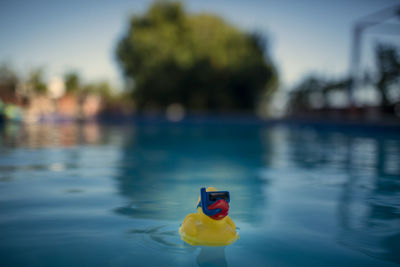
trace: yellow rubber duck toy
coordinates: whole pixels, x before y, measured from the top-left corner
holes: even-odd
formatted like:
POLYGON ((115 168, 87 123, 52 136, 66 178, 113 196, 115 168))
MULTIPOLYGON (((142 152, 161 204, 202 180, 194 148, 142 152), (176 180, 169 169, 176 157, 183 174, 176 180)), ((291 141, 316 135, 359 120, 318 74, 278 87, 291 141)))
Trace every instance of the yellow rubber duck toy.
POLYGON ((226 246, 231 244, 239 238, 239 235, 236 231, 236 227, 232 219, 228 216, 230 196, 228 191, 219 191, 213 187, 201 188, 197 208, 197 213, 193 213, 186 216, 179 230, 182 240, 191 245, 218 246, 226 246))

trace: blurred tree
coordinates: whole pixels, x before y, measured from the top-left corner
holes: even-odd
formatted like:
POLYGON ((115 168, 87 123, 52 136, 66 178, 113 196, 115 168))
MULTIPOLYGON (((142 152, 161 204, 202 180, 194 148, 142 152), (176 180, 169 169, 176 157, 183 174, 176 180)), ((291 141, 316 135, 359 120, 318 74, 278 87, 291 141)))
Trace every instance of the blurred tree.
POLYGON ((292 90, 289 94, 288 108, 289 113, 294 114, 298 112, 309 111, 316 108, 327 108, 331 107, 329 94, 333 92, 341 92, 345 95, 345 91, 348 87, 350 80, 341 78, 337 79, 327 79, 317 76, 309 76, 304 79, 296 86, 292 90))
POLYGON ((81 80, 78 73, 73 71, 72 71, 70 72, 69 72, 64 75, 64 79, 66 91, 68 93, 78 93, 81 89, 81 80))
MULTIPOLYGON (((19 103, 19 100, 17 91, 18 80, 19 80, 17 75, 13 69, 10 65, 6 63, 2 63, 0 66, 0 105, 1 107, 1 103, 11 103, 15 104, 19 103)), ((5 104, 2 108, 6 108, 5 104)), ((0 109, 0 115, 2 112, 0 109)), ((0 122, 1 120, 1 115, 0 116, 0 122)))
POLYGON ((230 110, 253 110, 261 97, 269 94, 277 88, 277 72, 265 54, 265 40, 258 35, 245 33, 230 25, 217 16, 206 14, 187 14, 180 3, 174 2, 155 2, 145 15, 132 17, 127 31, 119 42, 117 50, 117 57, 126 76, 134 80, 133 96, 138 108, 143 109, 150 105, 161 108, 176 102, 183 104, 186 108, 197 110, 225 111, 230 110))
POLYGON ((82 91, 80 92, 84 95, 93 94, 100 96, 103 100, 107 100, 106 101, 111 99, 113 95, 112 94, 113 89, 111 88, 110 84, 106 81, 99 81, 101 82, 91 83, 87 84, 82 87, 82 91))
POLYGON ((0 86, 1 94, 15 94, 16 89, 18 81, 18 79, 17 75, 13 69, 8 64, 4 63, 3 62, 0 66, 0 86))
POLYGON ((310 96, 315 92, 323 92, 326 82, 322 79, 316 76, 309 76, 303 80, 296 86, 292 90, 289 95, 288 110, 289 108, 290 113, 295 113, 300 111, 304 111, 312 109, 312 105, 310 96))
MULTIPOLYGON (((377 76, 376 87, 379 92, 381 96, 381 104, 384 109, 390 106, 393 102, 390 97, 389 92, 390 86, 400 81, 400 57, 396 50, 394 46, 380 44, 376 48, 376 60, 377 76)), ((400 91, 400 87, 399 83, 396 89, 400 91)))
POLYGON ((29 76, 29 83, 33 91, 34 92, 40 94, 45 94, 47 91, 47 86, 43 79, 43 69, 39 68, 35 68, 37 69, 32 70, 29 76))

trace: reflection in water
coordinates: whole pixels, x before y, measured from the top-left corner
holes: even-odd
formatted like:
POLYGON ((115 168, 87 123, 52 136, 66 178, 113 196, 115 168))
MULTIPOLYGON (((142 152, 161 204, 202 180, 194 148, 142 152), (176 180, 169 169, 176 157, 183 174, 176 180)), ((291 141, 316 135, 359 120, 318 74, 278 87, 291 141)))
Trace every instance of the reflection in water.
POLYGON ((107 142, 107 140, 102 140, 99 138, 107 138, 107 135, 103 134, 99 135, 101 130, 99 125, 95 123, 75 124, 77 123, 51 124, 27 124, 7 123, 4 125, 0 125, 0 132, 1 134, 0 145, 8 148, 13 147, 39 148, 54 147, 68 147, 85 144, 98 144, 107 142))
POLYGON ((109 143, 109 129, 102 129, 99 125, 94 123, 78 124, 73 123, 57 124, 29 124, 7 123, 0 126, 0 140, 1 156, 5 159, 0 162, 0 182, 12 181, 16 173, 58 172, 62 172, 73 169, 78 169, 80 161, 82 162, 83 153, 77 149, 71 149, 67 150, 66 148, 75 148, 86 145, 96 145, 109 143), (37 151, 46 148, 57 148, 62 149, 59 154, 53 153, 59 157, 44 157, 48 153, 37 151))
POLYGON ((357 134, 351 133, 347 135, 329 132, 316 132, 311 129, 304 131, 292 131, 288 146, 292 149, 290 155, 294 163, 304 169, 323 169, 344 172, 346 178, 344 182, 339 183, 342 187, 337 206, 338 210, 339 242, 344 245, 372 256, 400 263, 400 140, 396 137, 389 138, 375 134, 357 134))
POLYGON ((258 174, 258 170, 262 165, 263 148, 259 145, 260 137, 257 131, 250 131, 227 127, 215 127, 185 126, 181 127, 171 126, 148 126, 135 128, 124 146, 121 162, 121 173, 117 177, 119 191, 127 200, 125 205, 116 209, 117 213, 135 218, 146 218, 182 221, 186 214, 195 210, 200 188, 206 186, 214 186, 222 190, 227 190, 231 192, 233 206, 232 217, 238 216, 245 221, 256 223, 261 220, 261 216, 255 219, 252 215, 265 203, 261 185, 263 181, 258 174))
POLYGON ((378 139, 374 142, 370 141, 364 146, 360 146, 359 142, 350 142, 349 147, 353 154, 352 157, 360 159, 357 161, 357 169, 363 167, 369 171, 365 172, 361 175, 354 173, 350 174, 348 180, 343 187, 343 191, 339 200, 339 223, 342 228, 339 237, 339 241, 346 245, 363 252, 369 255, 400 263, 400 207, 399 203, 400 197, 400 165, 399 150, 400 146, 399 141, 378 139))
POLYGON ((201 249, 197 259, 198 266, 203 267, 211 266, 216 267, 227 267, 228 265, 226 260, 225 251, 225 247, 201 247, 201 249))
POLYGON ((295 250, 287 249, 292 240, 301 240, 313 254, 316 250, 324 263, 329 262, 332 255, 320 248, 329 243, 329 249, 357 265, 373 259, 366 255, 400 264, 400 137, 395 135, 341 130, 336 131, 286 126, 234 126, 142 125, 131 127, 111 127, 95 124, 28 125, 6 124, 0 128, 0 212, 9 216, 0 216, 1 234, 4 239, 0 249, 1 256, 14 260, 5 249, 12 245, 14 258, 26 264, 22 257, 15 256, 39 243, 37 255, 43 255, 60 244, 71 250, 73 245, 79 245, 82 237, 95 247, 109 244, 128 251, 123 259, 131 260, 130 250, 137 250, 136 256, 157 251, 161 261, 176 253, 193 256, 188 260, 201 266, 228 266, 224 248, 191 247, 180 240, 178 233, 179 224, 188 213, 194 212, 199 190, 203 185, 231 191, 231 216, 243 232, 242 240, 226 248, 230 262, 235 256, 251 261, 246 256, 253 255, 255 259, 266 260, 275 256, 282 265, 295 265, 289 258, 295 250), (65 243, 59 236, 76 237, 77 242, 65 243), (269 246, 263 246, 267 240, 278 240, 269 246))

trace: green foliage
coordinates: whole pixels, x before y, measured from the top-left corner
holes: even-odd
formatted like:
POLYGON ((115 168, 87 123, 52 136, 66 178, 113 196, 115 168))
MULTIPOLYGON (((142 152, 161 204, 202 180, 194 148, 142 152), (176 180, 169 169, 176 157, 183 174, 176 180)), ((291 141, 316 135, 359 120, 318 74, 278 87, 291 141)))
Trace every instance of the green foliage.
POLYGON ((171 2, 155 2, 145 15, 132 17, 129 26, 128 30, 120 41, 117 50, 117 57, 126 76, 133 79, 135 83, 133 94, 134 99, 140 110, 150 105, 162 108, 172 103, 181 103, 187 108, 198 110, 252 110, 263 95, 270 93, 277 87, 277 76, 275 68, 266 58, 264 40, 258 35, 244 33, 216 16, 208 14, 186 14, 181 3, 171 2))
MULTIPOLYGON (((388 91, 390 86, 395 83, 400 81, 400 56, 396 50, 395 47, 381 44, 376 47, 376 57, 377 77, 376 86, 381 96, 382 102, 382 106, 387 106, 391 104, 391 100, 388 91)), ((400 86, 397 86, 397 90, 400 90, 400 86)))
POLYGON ((291 92, 289 96, 289 103, 288 105, 291 112, 294 113, 298 111, 310 109, 311 107, 310 95, 314 92, 321 92, 325 85, 325 81, 324 81, 318 77, 311 76, 306 78, 297 85, 291 92))
POLYGON ((348 79, 338 79, 330 80, 314 75, 304 78, 300 83, 293 88, 289 95, 288 108, 289 113, 295 114, 295 113, 314 109, 317 105, 320 108, 325 107, 329 107, 329 98, 328 96, 330 92, 339 91, 344 93, 348 88, 350 80, 348 79), (315 103, 317 98, 319 103, 315 103))
POLYGON ((81 80, 78 73, 76 72, 69 72, 64 75, 65 86, 67 94, 68 93, 76 93, 80 91, 81 87, 81 80))
POLYGON ((101 82, 91 83, 87 84, 82 87, 81 92, 83 94, 95 94, 101 97, 102 97, 103 100, 107 100, 112 98, 112 91, 113 91, 110 85, 107 81, 99 81, 101 82))
POLYGON ((13 92, 15 91, 18 80, 17 74, 15 72, 11 67, 11 66, 5 63, 0 64, 0 90, 3 92, 13 92))
POLYGON ((13 82, 17 81, 17 76, 15 72, 11 67, 11 66, 6 63, 2 63, 0 66, 0 80, 2 83, 8 81, 13 82))
POLYGON ((81 80, 80 75, 76 72, 69 72, 64 75, 64 79, 67 93, 77 94, 83 96, 89 94, 95 94, 100 96, 104 100, 109 100, 113 97, 112 93, 113 89, 107 81, 103 81, 95 82, 84 84, 81 80))
POLYGON ((41 68, 37 68, 33 70, 32 70, 29 76, 29 82, 34 92, 40 94, 45 94, 47 91, 47 86, 43 79, 43 71, 41 68))

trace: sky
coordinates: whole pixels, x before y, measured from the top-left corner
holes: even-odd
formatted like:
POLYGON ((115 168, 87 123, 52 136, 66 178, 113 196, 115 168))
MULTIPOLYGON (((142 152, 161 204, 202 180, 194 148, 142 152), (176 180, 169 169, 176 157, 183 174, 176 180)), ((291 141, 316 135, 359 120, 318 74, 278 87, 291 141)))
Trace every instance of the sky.
MULTIPOLYGON (((108 80, 117 87, 122 87, 122 74, 115 57, 116 44, 126 29, 130 14, 140 14, 146 11, 152 1, 147 0, 115 1, 40 1, 19 0, 11 1, 0 0, 0 64, 4 62, 12 65, 18 72, 26 74, 34 67, 43 67, 48 78, 63 75, 66 71, 77 70, 86 81, 108 80)), ((183 3, 190 13, 210 12, 221 16, 231 23, 247 31, 255 31, 267 37, 269 53, 279 71, 282 86, 289 88, 300 81, 304 76, 315 73, 328 77, 337 77, 348 72, 352 25, 359 18, 381 9, 400 4, 400 0, 364 0, 346 1, 342 0, 332 1, 290 0, 272 1, 250 0, 246 1, 226 0, 187 0, 183 3)), ((371 29, 365 33, 363 41, 363 63, 370 64, 373 47, 376 43, 383 41, 390 42, 400 47, 400 35, 387 36, 379 34, 379 29, 371 29)))

